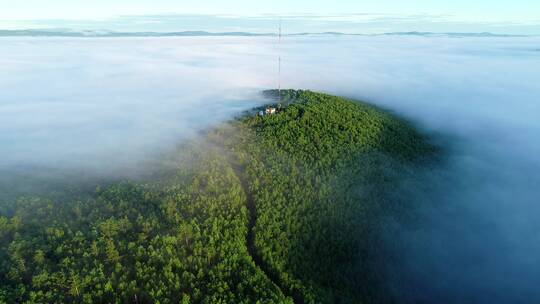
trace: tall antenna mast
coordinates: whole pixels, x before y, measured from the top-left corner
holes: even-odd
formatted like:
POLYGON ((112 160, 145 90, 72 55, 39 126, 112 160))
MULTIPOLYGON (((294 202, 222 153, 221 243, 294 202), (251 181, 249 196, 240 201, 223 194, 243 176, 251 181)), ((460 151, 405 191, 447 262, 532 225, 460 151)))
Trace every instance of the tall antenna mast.
POLYGON ((279 102, 281 102, 281 49, 282 29, 282 20, 280 16, 279 20, 279 24, 278 41, 278 94, 279 102))

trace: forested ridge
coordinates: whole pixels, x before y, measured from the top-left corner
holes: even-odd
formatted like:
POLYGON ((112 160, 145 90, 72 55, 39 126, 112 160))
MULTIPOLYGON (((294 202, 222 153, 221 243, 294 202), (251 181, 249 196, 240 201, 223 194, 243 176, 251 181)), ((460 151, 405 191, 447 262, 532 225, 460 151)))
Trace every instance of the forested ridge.
MULTIPOLYGON (((208 130, 200 140, 183 146, 176 153, 183 156, 153 179, 142 182, 126 181, 103 185, 90 193, 58 196, 28 195, 5 203, 0 210, 0 303, 376 303, 393 301, 391 293, 384 289, 385 273, 379 235, 381 218, 396 215, 410 207, 387 195, 400 181, 400 169, 421 167, 438 151, 408 123, 370 105, 320 93, 290 90, 281 92, 278 114, 261 116, 249 113, 220 127, 208 130)), ((276 98, 277 91, 266 92, 276 98)))

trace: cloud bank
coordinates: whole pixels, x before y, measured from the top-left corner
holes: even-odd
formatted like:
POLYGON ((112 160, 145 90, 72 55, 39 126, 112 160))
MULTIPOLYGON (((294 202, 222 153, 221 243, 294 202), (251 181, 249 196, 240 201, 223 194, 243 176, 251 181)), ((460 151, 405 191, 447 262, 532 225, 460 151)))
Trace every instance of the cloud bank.
MULTIPOLYGON (((417 227, 397 227, 402 268, 397 289, 404 302, 419 303, 449 302, 496 303, 534 302, 540 299, 536 283, 540 278, 540 208, 538 204, 540 177, 540 104, 537 99, 540 94, 540 38, 340 37, 288 37, 281 46, 282 65, 282 86, 317 90, 361 99, 380 105, 412 120, 427 131, 452 138, 447 166, 418 177, 424 183, 412 184, 405 195, 431 203, 419 216, 424 224, 417 227)), ((2 38, 0 52, 0 168, 38 166, 84 168, 97 171, 133 166, 157 151, 166 150, 202 129, 262 102, 256 93, 259 89, 275 87, 277 83, 277 49, 274 37, 183 38, 64 39, 2 38)))
MULTIPOLYGON (((269 74, 256 69, 256 51, 244 46, 249 43, 241 40, 229 41, 221 39, 148 40, 130 39, 126 40, 30 39, 3 39, 0 54, 0 64, 2 68, 0 102, 0 167, 18 166, 93 167, 98 170, 132 165, 145 157, 194 134, 199 130, 220 122, 262 101, 257 93, 261 87, 270 85, 269 74)), ((263 48, 263 45, 254 45, 254 49, 263 48)))

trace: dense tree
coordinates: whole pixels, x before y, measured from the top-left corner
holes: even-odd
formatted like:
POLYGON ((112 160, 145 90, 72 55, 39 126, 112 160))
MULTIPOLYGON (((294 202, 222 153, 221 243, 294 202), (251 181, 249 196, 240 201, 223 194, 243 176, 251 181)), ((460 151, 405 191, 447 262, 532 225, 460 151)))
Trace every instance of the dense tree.
MULTIPOLYGON (((287 106, 276 115, 247 116, 236 123, 235 130, 225 141, 225 145, 236 152, 237 158, 243 165, 249 181, 249 190, 253 193, 257 214, 255 229, 255 245, 268 271, 273 272, 286 294, 294 295, 310 303, 349 303, 389 301, 388 292, 380 288, 383 279, 378 234, 381 217, 390 215, 404 206, 388 195, 402 176, 403 166, 418 166, 437 151, 407 123, 372 106, 337 97, 306 91, 282 91, 281 101, 287 106)), ((276 96, 276 90, 267 94, 276 96)))
POLYGON ((96 190, 96 197, 83 201, 56 202, 38 198, 21 198, 16 204, 16 213, 10 218, 0 216, 0 239, 2 246, 0 250, 0 302, 11 303, 126 303, 225 303, 286 302, 285 297, 254 264, 246 250, 247 216, 244 194, 236 176, 226 161, 213 153, 206 153, 195 165, 189 164, 189 171, 179 167, 175 176, 158 184, 139 185, 127 182, 96 190))

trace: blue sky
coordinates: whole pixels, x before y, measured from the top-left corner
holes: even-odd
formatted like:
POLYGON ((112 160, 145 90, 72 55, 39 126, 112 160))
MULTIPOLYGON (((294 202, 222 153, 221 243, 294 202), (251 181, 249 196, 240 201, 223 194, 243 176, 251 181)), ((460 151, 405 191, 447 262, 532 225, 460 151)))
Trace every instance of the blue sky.
POLYGON ((227 30, 247 27, 255 31, 264 31, 270 28, 262 19, 272 19, 277 14, 295 21, 289 24, 291 31, 331 31, 364 32, 368 33, 386 31, 459 31, 474 32, 487 31, 507 33, 540 34, 540 1, 532 0, 498 0, 494 1, 482 0, 471 1, 459 0, 450 1, 430 0, 403 1, 389 0, 366 1, 350 0, 333 1, 283 0, 266 1, 230 0, 185 1, 165 0, 48 0, 0 0, 0 29, 50 27, 66 27, 78 29, 145 30, 163 31, 200 29, 205 30, 227 30), (208 18, 189 19, 193 15, 204 15, 208 18), (157 16, 161 16, 163 20, 158 20, 157 16))

